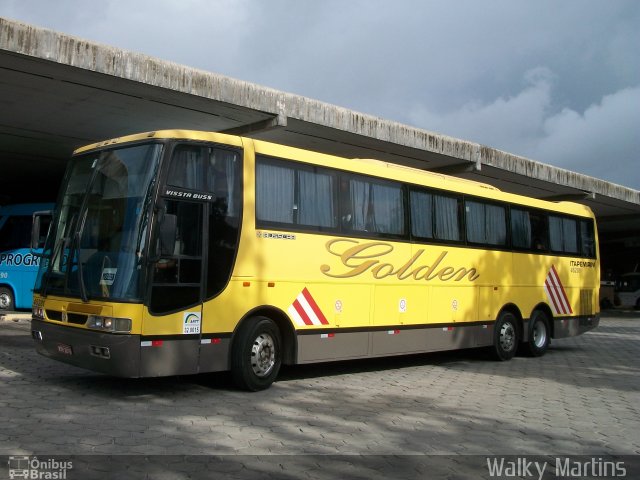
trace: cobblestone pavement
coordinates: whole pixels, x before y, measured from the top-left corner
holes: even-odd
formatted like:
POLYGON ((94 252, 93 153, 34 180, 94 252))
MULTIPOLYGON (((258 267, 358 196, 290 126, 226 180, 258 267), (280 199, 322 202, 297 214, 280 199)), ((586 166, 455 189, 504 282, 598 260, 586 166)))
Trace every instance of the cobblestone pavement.
MULTIPOLYGON (((322 455, 386 456, 393 455, 640 455, 640 313, 618 312, 605 314, 598 329, 579 337, 555 341, 543 358, 517 357, 508 362, 494 362, 481 350, 475 350, 284 368, 279 380, 267 391, 252 393, 235 390, 226 374, 147 379, 115 379, 56 362, 35 354, 28 321, 0 321, 0 455, 190 455, 241 456, 255 460, 252 468, 228 462, 226 474, 260 471, 265 458, 306 458, 321 465, 322 455)), ((310 466, 282 460, 272 477, 302 478, 310 466)), ((358 462, 344 460, 340 474, 356 469, 358 462)), ((388 457, 367 457, 380 462, 388 457)))

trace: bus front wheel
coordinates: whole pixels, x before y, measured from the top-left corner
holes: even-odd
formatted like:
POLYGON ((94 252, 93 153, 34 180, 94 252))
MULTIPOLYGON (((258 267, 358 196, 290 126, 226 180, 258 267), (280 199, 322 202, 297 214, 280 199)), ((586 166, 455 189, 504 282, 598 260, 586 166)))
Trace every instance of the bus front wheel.
POLYGON ((0 287, 0 310, 10 311, 14 309, 15 301, 13 293, 11 289, 4 287, 0 287))
POLYGON ((234 382, 239 388, 254 391, 266 389, 273 383, 278 374, 281 364, 282 353, 280 332, 276 324, 270 319, 266 317, 252 317, 242 324, 234 342, 232 354, 231 370, 234 382))
POLYGON ((496 359, 503 361, 510 360, 516 353, 518 345, 518 328, 516 316, 510 312, 502 312, 495 323, 494 334, 494 344, 493 348, 496 359))

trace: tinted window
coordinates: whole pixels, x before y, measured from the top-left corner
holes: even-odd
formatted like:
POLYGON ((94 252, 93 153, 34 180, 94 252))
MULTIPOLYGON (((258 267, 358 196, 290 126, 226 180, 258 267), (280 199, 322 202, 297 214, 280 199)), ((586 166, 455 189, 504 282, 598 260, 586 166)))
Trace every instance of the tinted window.
POLYGON ((189 145, 179 145, 174 150, 167 180, 167 185, 196 190, 205 190, 205 165, 202 147, 189 145))
POLYGON ((435 238, 442 240, 461 241, 460 228, 460 215, 459 215, 461 200, 453 197, 438 195, 434 195, 435 238))
POLYGON ((411 191, 410 195, 411 215, 411 232, 414 237, 423 238, 433 238, 433 194, 419 191, 411 191))
POLYGON ((397 235, 404 235, 404 208, 403 191, 399 184, 372 181, 364 177, 343 178, 341 185, 340 197, 343 226, 346 230, 374 233, 397 235))
POLYGON ((532 232, 530 216, 528 211, 512 208, 511 211, 511 231, 512 245, 517 248, 521 248, 528 249, 532 247, 532 232))
POLYGON ((531 211, 529 214, 531 228, 532 242, 532 248, 536 251, 544 251, 548 250, 548 239, 549 235, 548 230, 547 215, 537 211, 531 211))
POLYGON ((549 229, 550 247, 552 251, 568 253, 578 253, 577 232, 577 221, 573 219, 549 215, 549 229))
POLYGON ((335 193, 336 175, 323 169, 319 169, 271 160, 259 159, 257 166, 256 178, 256 216, 258 223, 267 224, 280 224, 297 225, 321 229, 338 227, 335 209, 335 193))
POLYGON ((595 235, 593 222, 590 220, 580 220, 580 227, 581 249, 582 255, 592 258, 596 256, 595 249, 595 235))
POLYGON ((478 243, 490 245, 506 245, 506 214, 505 207, 473 201, 466 201, 466 221, 467 241, 474 243, 478 243))

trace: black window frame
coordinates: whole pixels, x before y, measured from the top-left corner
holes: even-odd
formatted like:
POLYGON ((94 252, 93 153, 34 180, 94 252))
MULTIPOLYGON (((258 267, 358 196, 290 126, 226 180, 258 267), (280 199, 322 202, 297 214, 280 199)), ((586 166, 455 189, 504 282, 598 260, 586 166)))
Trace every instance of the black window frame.
POLYGON ((371 239, 386 239, 426 245, 449 245, 453 247, 471 248, 540 255, 569 256, 597 259, 595 223, 594 218, 561 213, 551 210, 506 201, 502 202, 486 197, 432 187, 336 168, 318 165, 284 157, 277 157, 257 153, 255 161, 256 169, 259 161, 265 161, 294 171, 303 170, 327 174, 334 178, 332 197, 334 204, 335 227, 329 227, 259 220, 256 211, 255 228, 259 230, 270 230, 320 234, 371 239), (372 183, 399 187, 402 192, 403 211, 403 234, 375 232, 346 228, 342 220, 344 212, 341 185, 353 178, 372 183), (470 201, 502 208, 505 213, 505 243, 496 244, 468 241, 466 204, 470 201), (558 216, 576 221, 578 252, 556 251, 550 249, 550 231, 549 216, 558 216), (437 237, 436 196, 454 199, 457 203, 457 216, 459 241, 437 237), (412 212, 412 192, 431 195, 431 221, 432 237, 424 237, 413 233, 414 219, 412 212), (531 224, 531 247, 513 246, 512 224, 512 208, 529 213, 531 224), (589 226, 594 245, 592 257, 584 252, 581 226, 584 221, 589 226), (534 243, 536 239, 540 241, 540 247, 536 249, 534 243))
POLYGON ((279 230, 309 232, 326 233, 332 233, 340 231, 338 184, 339 186, 339 173, 333 169, 311 164, 289 160, 282 158, 258 154, 256 154, 255 163, 255 191, 256 203, 254 211, 255 217, 255 225, 256 229, 267 230, 279 230), (334 179, 333 181, 331 197, 334 207, 334 217, 333 222, 334 226, 329 227, 317 225, 311 225, 298 223, 298 208, 292 208, 293 212, 293 221, 290 223, 259 219, 257 208, 257 190, 259 181, 257 172, 258 162, 262 162, 266 164, 289 169, 294 172, 294 206, 299 205, 300 183, 300 179, 298 172, 303 171, 328 175, 334 179))
MULTIPOLYGON (((463 207, 464 213, 464 236, 466 244, 473 247, 480 247, 493 250, 503 250, 511 248, 511 228, 510 205, 506 203, 489 200, 483 197, 469 196, 464 196, 464 203, 463 207), (472 202, 485 206, 492 206, 500 208, 504 210, 504 224, 505 238, 504 243, 499 243, 477 242, 469 240, 468 235, 468 220, 467 203, 472 202)), ((486 209, 485 212, 485 229, 489 227, 486 222, 486 209)))

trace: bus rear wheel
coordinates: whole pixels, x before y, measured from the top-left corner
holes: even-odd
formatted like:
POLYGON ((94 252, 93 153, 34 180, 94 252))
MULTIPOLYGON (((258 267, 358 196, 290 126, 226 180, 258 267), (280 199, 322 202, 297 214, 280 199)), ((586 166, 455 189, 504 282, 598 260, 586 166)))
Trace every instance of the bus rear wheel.
POLYGON ((510 360, 516 353, 518 345, 518 330, 517 319, 515 315, 509 312, 502 312, 499 316, 495 324, 494 333, 494 338, 493 353, 497 360, 503 361, 510 360))
POLYGON ((543 311, 537 310, 533 314, 529 322, 528 342, 524 343, 523 346, 526 354, 533 357, 538 357, 545 354, 550 344, 550 334, 549 321, 546 314, 543 311))
POLYGON ((252 317, 242 324, 234 342, 231 361, 231 370, 234 383, 240 388, 252 391, 258 391, 268 388, 277 377, 281 364, 282 353, 280 332, 276 324, 270 319, 266 317, 252 317))
POLYGON ((14 309, 15 301, 13 293, 11 289, 4 287, 0 287, 0 311, 10 311, 14 309))

